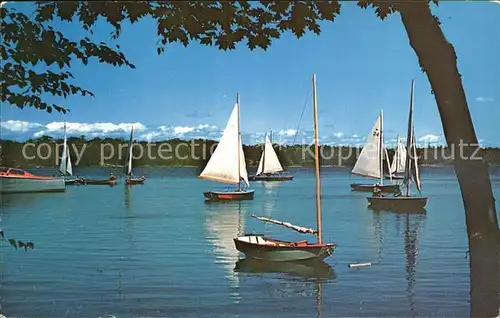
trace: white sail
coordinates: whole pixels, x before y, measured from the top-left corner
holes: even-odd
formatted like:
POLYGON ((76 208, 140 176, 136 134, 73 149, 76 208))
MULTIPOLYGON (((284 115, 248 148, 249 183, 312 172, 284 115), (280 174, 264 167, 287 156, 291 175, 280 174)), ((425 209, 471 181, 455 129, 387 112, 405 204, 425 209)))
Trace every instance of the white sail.
POLYGON ((69 148, 67 145, 66 124, 65 122, 64 127, 64 137, 63 150, 60 161, 59 171, 64 175, 72 175, 72 169, 69 152, 69 148))
POLYGON ((237 300, 241 297, 238 292, 239 287, 239 280, 238 273, 234 272, 235 263, 238 261, 240 252, 234 248, 233 237, 241 235, 245 227, 245 220, 246 210, 244 205, 238 205, 228 204, 220 206, 213 210, 211 206, 207 206, 205 221, 205 226, 207 233, 206 237, 213 247, 215 254, 214 260, 216 264, 220 264, 226 271, 226 277, 228 281, 232 296, 237 300))
POLYGON ((69 148, 69 146, 66 146, 67 152, 67 160, 66 171, 68 175, 73 175, 71 160, 69 148))
POLYGON ((239 154, 240 162, 240 167, 239 171, 241 179, 243 179, 244 182, 247 187, 249 186, 248 173, 247 174, 246 162, 243 149, 241 138, 241 135, 239 135, 239 148, 240 156, 239 154))
POLYGON ((257 172, 256 174, 259 175, 263 173, 265 174, 270 173, 282 172, 283 169, 276 154, 268 136, 266 135, 264 150, 261 156, 257 172))
POLYGON ((391 173, 404 173, 405 168, 406 156, 407 155, 406 150, 399 137, 398 136, 397 146, 391 166, 390 171, 391 169, 391 173))
POLYGON ((202 172, 199 177, 204 179, 233 184, 240 184, 240 175, 248 185, 248 180, 244 156, 239 133, 239 105, 236 103, 230 117, 222 136, 215 150, 205 168, 202 172))
POLYGON ((133 127, 132 125, 131 132, 128 146, 127 169, 127 175, 131 175, 132 171, 132 160, 133 154, 132 150, 133 150, 132 144, 133 138, 133 127))
POLYGON ((380 167, 381 163, 380 149, 381 141, 381 116, 379 116, 370 134, 367 139, 366 143, 362 150, 352 171, 352 174, 354 174, 366 177, 377 178, 381 178, 381 171, 380 167))

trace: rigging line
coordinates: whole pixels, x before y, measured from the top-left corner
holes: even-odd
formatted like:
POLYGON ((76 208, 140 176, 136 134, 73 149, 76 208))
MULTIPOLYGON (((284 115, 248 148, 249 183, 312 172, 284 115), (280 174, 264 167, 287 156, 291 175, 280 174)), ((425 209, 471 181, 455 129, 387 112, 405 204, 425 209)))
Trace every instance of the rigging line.
MULTIPOLYGON (((312 93, 312 89, 309 89, 304 104, 299 120, 292 144, 293 145, 295 145, 296 140, 300 127, 305 111, 306 107, 308 104, 308 102, 311 98, 312 93)), ((278 189, 276 190, 276 194, 271 204, 271 216, 273 211, 279 198, 280 189, 284 181, 280 181, 280 183, 278 189)))
POLYGON ((305 111, 306 107, 308 103, 311 98, 312 91, 313 90, 309 89, 309 94, 307 94, 301 114, 294 137, 292 145, 295 145, 296 139, 297 136, 299 131, 300 127, 305 111))

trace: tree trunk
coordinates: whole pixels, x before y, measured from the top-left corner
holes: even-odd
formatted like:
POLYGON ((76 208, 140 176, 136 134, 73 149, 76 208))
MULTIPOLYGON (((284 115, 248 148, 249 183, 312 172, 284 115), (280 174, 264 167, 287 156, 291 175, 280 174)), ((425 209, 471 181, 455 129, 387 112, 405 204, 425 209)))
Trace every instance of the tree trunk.
POLYGON ((435 96, 441 118, 448 147, 455 150, 454 166, 460 187, 464 204, 469 245, 470 259, 470 315, 474 317, 495 317, 499 314, 500 302, 499 292, 500 288, 499 231, 494 199, 487 164, 482 160, 478 160, 472 157, 479 146, 467 103, 460 75, 457 66, 457 59, 454 48, 446 39, 441 29, 438 21, 432 14, 427 1, 417 1, 415 2, 395 2, 395 6, 401 15, 402 21, 409 37, 410 44, 418 56, 420 65, 426 73, 435 96))

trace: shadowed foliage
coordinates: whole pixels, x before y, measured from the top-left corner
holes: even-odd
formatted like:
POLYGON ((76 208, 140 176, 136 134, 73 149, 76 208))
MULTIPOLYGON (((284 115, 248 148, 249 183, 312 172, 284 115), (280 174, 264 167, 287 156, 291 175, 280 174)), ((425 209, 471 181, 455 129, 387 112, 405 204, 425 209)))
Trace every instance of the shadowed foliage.
MULTIPOLYGON (((308 31, 320 34, 320 21, 333 21, 340 12, 341 4, 337 1, 323 1, 314 3, 307 1, 223 1, 142 1, 130 2, 100 1, 36 1, 36 12, 30 17, 23 13, 16 11, 14 3, 0 9, 2 42, 0 47, 3 63, 1 79, 2 92, 2 102, 7 102, 20 108, 33 107, 40 110, 65 112, 69 109, 61 105, 51 104, 46 101, 48 95, 67 97, 73 95, 93 96, 92 92, 72 83, 73 76, 69 69, 74 62, 79 62, 85 65, 92 59, 116 66, 135 67, 117 47, 112 48, 104 43, 95 43, 88 37, 73 42, 51 25, 55 21, 63 21, 81 24, 90 36, 97 21, 106 20, 113 28, 112 37, 116 39, 120 35, 123 23, 134 23, 146 17, 156 20, 158 38, 158 54, 163 53, 167 44, 178 42, 185 46, 193 42, 216 47, 222 50, 233 50, 239 42, 244 42, 250 50, 257 48, 266 50, 275 39, 279 39, 283 33, 291 32, 299 38, 308 31), (40 64, 45 72, 37 72, 33 69, 40 64)), ((377 16, 383 19, 389 14, 395 11, 395 6, 385 1, 358 1, 360 8, 374 7, 377 16)))

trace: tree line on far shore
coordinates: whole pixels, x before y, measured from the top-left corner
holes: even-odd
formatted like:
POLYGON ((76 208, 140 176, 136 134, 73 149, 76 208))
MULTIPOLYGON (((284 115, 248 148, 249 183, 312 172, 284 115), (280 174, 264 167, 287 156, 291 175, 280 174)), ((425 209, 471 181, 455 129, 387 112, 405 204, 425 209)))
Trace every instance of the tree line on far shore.
MULTIPOLYGON (((216 147, 217 141, 201 139, 190 140, 173 139, 150 143, 146 141, 135 141, 133 148, 133 167, 146 166, 189 166, 204 167, 210 158, 210 154, 216 147)), ((49 136, 43 136, 36 139, 30 139, 25 142, 20 142, 9 140, 1 140, 1 165, 15 167, 56 167, 59 163, 58 158, 62 152, 63 139, 55 139, 49 136)), ((69 137, 67 141, 73 166, 87 167, 94 166, 119 166, 124 165, 128 147, 127 142, 124 138, 96 138, 89 140, 82 136, 80 137, 69 137)), ((314 147, 310 145, 288 145, 282 146, 275 144, 274 149, 280 161, 283 166, 299 166, 303 167, 314 166, 314 147)), ((323 145, 319 148, 321 152, 320 161, 321 165, 344 166, 353 167, 361 151, 361 147, 349 146, 335 146, 323 145)), ((460 149, 450 150, 444 146, 430 146, 416 149, 420 165, 451 165, 453 155, 460 156, 460 149)), ((247 166, 252 167, 258 165, 262 152, 262 145, 243 145, 247 166)), ((480 148, 474 156, 494 165, 500 165, 500 148, 489 148, 480 148)), ((388 149, 389 162, 393 161, 394 149, 388 149)))

